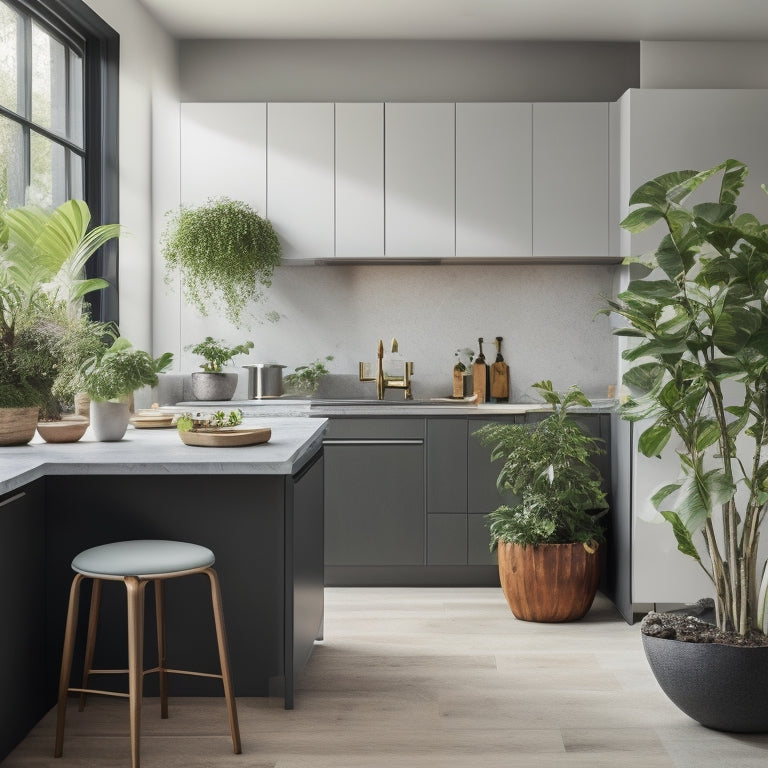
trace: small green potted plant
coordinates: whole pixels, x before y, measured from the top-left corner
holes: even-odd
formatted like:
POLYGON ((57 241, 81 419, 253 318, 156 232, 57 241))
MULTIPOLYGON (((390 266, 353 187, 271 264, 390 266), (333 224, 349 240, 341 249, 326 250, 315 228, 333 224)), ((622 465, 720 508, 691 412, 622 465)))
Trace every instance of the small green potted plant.
POLYGON ((99 353, 86 361, 79 371, 81 387, 91 399, 91 426, 98 441, 120 441, 125 434, 130 416, 130 397, 135 390, 146 385, 153 386, 157 384, 159 374, 171 364, 174 355, 167 352, 157 358, 142 350, 135 349, 127 339, 119 336, 110 347, 103 347, 99 353))
POLYGON ((330 373, 325 363, 333 361, 334 357, 328 354, 323 360, 317 359, 305 365, 301 365, 296 367, 293 373, 283 376, 283 382, 288 392, 293 394, 302 395, 312 395, 317 389, 321 379, 330 373))
POLYGON ((249 341, 233 346, 226 345, 224 341, 208 336, 202 341, 188 348, 194 353, 202 357, 204 361, 201 365, 202 371, 192 373, 191 378, 192 393, 196 400, 214 402, 231 400, 238 384, 238 374, 233 372, 223 372, 222 368, 233 360, 236 355, 247 355, 254 346, 253 342, 249 341))
POLYGON ((552 408, 552 412, 535 423, 514 424, 492 423, 475 432, 482 444, 492 446, 490 461, 504 460, 497 481, 498 490, 511 491, 520 499, 514 506, 503 505, 489 514, 491 549, 497 549, 500 580, 510 608, 518 619, 553 622, 580 619, 590 609, 599 581, 598 548, 604 537, 600 518, 608 511, 601 473, 591 459, 604 451, 597 440, 583 431, 567 411, 576 406, 589 407, 591 403, 577 386, 564 393, 554 391, 551 381, 542 381, 532 385, 552 408))
POLYGON ((281 245, 270 222, 245 203, 223 197, 209 200, 197 207, 182 207, 171 215, 161 238, 161 247, 167 268, 166 281, 170 282, 175 271, 179 270, 184 297, 205 317, 213 310, 218 311, 235 326, 241 326, 243 315, 249 304, 262 299, 263 289, 270 286, 275 267, 280 263, 281 245))

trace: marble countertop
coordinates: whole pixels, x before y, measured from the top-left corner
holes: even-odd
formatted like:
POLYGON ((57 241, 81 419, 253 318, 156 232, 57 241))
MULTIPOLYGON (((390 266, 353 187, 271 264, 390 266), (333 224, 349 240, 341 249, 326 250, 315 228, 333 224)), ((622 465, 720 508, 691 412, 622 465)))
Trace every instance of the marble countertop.
POLYGON ((0 494, 7 493, 45 475, 145 474, 296 474, 321 446, 327 420, 284 417, 245 418, 242 428, 268 427, 273 431, 269 442, 252 446, 217 448, 189 446, 182 443, 175 428, 167 429, 137 429, 130 425, 123 440, 115 442, 97 442, 89 429, 81 440, 75 443, 50 444, 43 442, 37 434, 28 446, 0 447, 0 494))
MULTIPOLYGON (((275 398, 274 399, 229 401, 225 403, 190 402, 177 404, 177 410, 204 411, 214 408, 240 408, 246 416, 278 415, 289 416, 315 417, 394 416, 467 416, 512 415, 549 409, 544 403, 486 403, 480 404, 434 400, 387 400, 383 401, 346 399, 332 400, 322 400, 275 398)), ((614 410, 616 401, 607 399, 595 400, 591 409, 572 409, 582 411, 606 413, 614 410)))

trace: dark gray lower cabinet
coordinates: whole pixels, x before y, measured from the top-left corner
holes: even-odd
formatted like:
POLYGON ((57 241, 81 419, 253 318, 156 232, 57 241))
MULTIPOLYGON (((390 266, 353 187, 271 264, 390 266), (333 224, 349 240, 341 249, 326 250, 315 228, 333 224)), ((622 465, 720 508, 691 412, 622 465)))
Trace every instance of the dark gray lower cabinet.
POLYGON ((325 538, 326 566, 418 566, 424 562, 425 540, 424 509, 425 498, 424 469, 424 423, 422 419, 337 419, 330 423, 325 442, 326 479, 325 488, 325 538))
POLYGON ((0 498, 0 612, 3 618, 0 638, 0 762, 50 708, 57 677, 48 677, 45 661, 45 546, 43 481, 38 481, 0 498))

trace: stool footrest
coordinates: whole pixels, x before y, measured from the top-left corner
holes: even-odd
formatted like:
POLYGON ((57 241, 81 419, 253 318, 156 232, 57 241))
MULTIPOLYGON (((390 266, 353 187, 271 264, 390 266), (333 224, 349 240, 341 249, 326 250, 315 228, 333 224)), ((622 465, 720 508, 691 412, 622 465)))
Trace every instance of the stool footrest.
POLYGON ((67 691, 73 693, 82 693, 106 695, 125 698, 129 698, 129 694, 127 693, 97 689, 83 688, 68 688, 67 691))

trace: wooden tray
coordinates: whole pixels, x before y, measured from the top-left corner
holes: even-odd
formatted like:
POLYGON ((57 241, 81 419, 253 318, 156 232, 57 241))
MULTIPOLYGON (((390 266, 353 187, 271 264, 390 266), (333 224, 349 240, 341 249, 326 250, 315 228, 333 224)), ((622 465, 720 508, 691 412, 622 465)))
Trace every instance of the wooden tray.
POLYGON ((271 428, 259 428, 257 429, 223 429, 212 431, 188 431, 178 432, 182 440, 186 445, 212 447, 229 447, 253 445, 267 442, 271 437, 271 428))
POLYGON ((175 426, 173 423, 173 415, 154 415, 150 416, 138 415, 130 418, 130 422, 136 429, 148 429, 167 428, 175 426))

